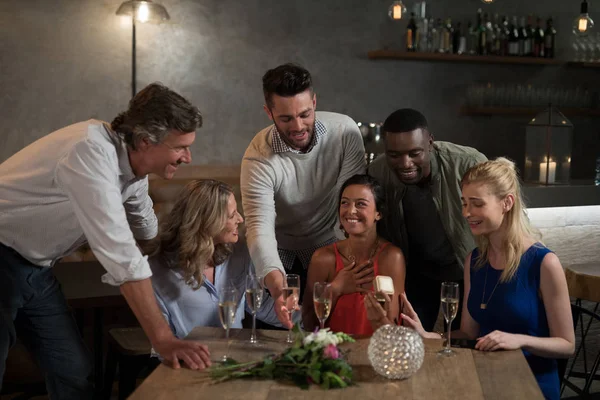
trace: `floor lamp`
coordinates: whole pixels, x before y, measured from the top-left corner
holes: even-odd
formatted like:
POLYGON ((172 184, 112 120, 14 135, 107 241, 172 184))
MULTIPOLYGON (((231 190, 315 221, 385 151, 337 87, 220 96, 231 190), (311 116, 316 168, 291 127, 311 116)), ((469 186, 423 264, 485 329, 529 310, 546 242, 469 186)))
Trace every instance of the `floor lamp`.
POLYGON ((123 16, 130 16, 132 20, 132 80, 131 84, 132 90, 132 97, 134 97, 136 93, 136 22, 160 24, 161 22, 171 19, 165 7, 150 0, 143 1, 139 0, 124 1, 117 10, 116 15, 123 16))

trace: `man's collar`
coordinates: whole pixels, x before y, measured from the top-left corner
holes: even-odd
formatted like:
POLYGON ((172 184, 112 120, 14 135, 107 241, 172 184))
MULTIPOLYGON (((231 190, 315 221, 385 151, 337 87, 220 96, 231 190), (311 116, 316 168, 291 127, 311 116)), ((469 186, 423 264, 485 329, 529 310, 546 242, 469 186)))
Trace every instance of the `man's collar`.
POLYGON ((114 142, 118 158, 119 174, 127 182, 139 179, 136 176, 132 168, 129 158, 129 150, 127 145, 123 139, 115 132, 112 130, 108 124, 103 124, 103 125, 112 141, 114 142))

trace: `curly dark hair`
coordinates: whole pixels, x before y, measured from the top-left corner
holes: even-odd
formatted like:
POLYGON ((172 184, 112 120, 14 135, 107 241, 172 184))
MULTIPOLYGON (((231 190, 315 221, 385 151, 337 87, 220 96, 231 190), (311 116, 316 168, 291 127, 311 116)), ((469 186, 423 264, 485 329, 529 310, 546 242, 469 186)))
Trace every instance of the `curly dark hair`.
POLYGON ((267 71, 262 78, 263 82, 263 91, 266 104, 270 109, 273 106, 272 99, 273 94, 283 97, 291 97, 310 89, 312 93, 312 79, 308 70, 298 65, 291 63, 287 63, 267 71))

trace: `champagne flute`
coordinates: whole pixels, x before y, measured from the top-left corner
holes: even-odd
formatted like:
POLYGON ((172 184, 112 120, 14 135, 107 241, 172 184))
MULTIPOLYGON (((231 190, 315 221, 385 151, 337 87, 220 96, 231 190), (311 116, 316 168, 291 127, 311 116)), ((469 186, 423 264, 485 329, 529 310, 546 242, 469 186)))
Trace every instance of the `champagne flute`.
MULTIPOLYGON (((286 284, 283 290, 283 299, 291 320, 293 311, 297 308, 299 299, 300 285, 300 276, 296 274, 288 274, 286 278, 286 284)), ((290 328, 287 335, 286 343, 293 343, 292 332, 292 328, 290 328)))
POLYGON ((227 348, 221 360, 223 362, 228 361, 228 355, 227 355, 229 344, 229 332, 231 327, 234 323, 237 306, 237 291, 234 287, 226 286, 219 291, 219 315, 221 323, 226 332, 227 348))
POLYGON ((252 331, 250 339, 250 343, 254 344, 258 343, 256 332, 256 317, 257 311, 261 308, 264 296, 264 291, 259 279, 253 274, 249 274, 246 278, 246 288, 245 286, 246 303, 251 311, 252 317, 252 331))
POLYGON ((451 348, 451 327, 453 319, 456 317, 459 305, 459 287, 458 283, 452 282, 443 282, 441 286, 441 302, 442 310, 447 326, 447 339, 445 348, 439 351, 438 354, 445 356, 451 356, 456 353, 451 348))
POLYGON ((330 313, 332 300, 332 293, 331 284, 324 282, 316 282, 314 285, 313 296, 313 300, 314 308, 316 315, 319 320, 320 324, 320 329, 324 329, 324 324, 328 317, 330 313))

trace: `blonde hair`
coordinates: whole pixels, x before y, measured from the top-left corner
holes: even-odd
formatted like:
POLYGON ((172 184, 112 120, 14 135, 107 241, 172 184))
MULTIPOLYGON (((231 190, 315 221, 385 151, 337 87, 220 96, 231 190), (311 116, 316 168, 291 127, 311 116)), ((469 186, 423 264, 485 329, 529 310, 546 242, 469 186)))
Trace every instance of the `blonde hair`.
POLYGON ((181 269, 186 283, 195 290, 199 289, 203 282, 203 272, 207 263, 212 261, 213 265, 218 265, 225 261, 232 251, 232 244, 214 244, 213 239, 224 229, 228 215, 228 204, 229 196, 233 194, 233 189, 228 185, 222 182, 214 180, 196 180, 187 184, 178 195, 178 198, 173 208, 161 224, 159 239, 153 254, 165 257, 167 267, 181 269))
MULTIPOLYGON (((504 220, 506 234, 502 243, 502 251, 505 255, 506 266, 500 278, 501 282, 510 281, 514 276, 519 265, 521 257, 526 250, 523 238, 542 239, 539 231, 532 226, 525 212, 526 208, 523 199, 520 183, 514 163, 508 159, 499 156, 499 158, 478 164, 470 168, 464 175, 461 182, 461 188, 467 184, 480 183, 485 184, 498 199, 502 200, 512 193, 514 197, 514 206, 505 213, 504 220)), ((479 235, 475 238, 479 249, 479 255, 475 265, 476 268, 482 268, 489 260, 489 238, 484 235, 479 235)))

